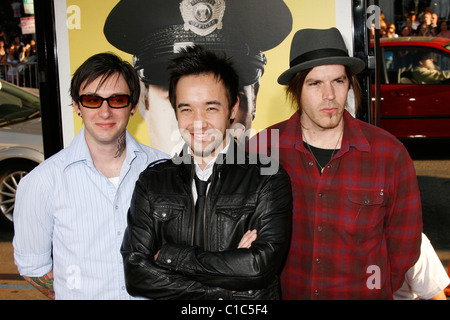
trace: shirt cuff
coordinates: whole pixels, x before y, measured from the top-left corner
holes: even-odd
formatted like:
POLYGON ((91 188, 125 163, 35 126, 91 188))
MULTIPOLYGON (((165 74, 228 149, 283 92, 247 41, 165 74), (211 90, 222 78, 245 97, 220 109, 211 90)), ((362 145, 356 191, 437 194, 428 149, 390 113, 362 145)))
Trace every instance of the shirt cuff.
POLYGON ((39 277, 43 276, 51 271, 53 267, 51 256, 51 252, 39 255, 27 255, 21 254, 16 251, 14 253, 14 259, 15 263, 18 268, 19 273, 21 276, 32 277, 39 277))

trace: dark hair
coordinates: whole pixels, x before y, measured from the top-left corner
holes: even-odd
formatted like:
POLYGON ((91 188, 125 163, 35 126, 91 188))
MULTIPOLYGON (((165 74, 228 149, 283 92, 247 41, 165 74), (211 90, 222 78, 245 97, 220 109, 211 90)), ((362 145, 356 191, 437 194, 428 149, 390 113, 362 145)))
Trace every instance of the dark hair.
MULTIPOLYGON (((309 73, 313 68, 309 68, 298 72, 289 82, 286 88, 286 94, 288 98, 297 111, 301 112, 302 108, 300 104, 300 100, 302 92, 303 85, 306 78, 309 73)), ((350 85, 349 89, 352 88, 354 93, 355 105, 355 114, 357 111, 360 103, 361 97, 361 88, 357 78, 356 74, 351 71, 349 67, 345 66, 346 74, 349 81, 350 85)))
POLYGON ((421 51, 418 51, 417 56, 418 62, 424 61, 428 59, 433 59, 433 53, 428 51, 423 50, 419 50, 421 51))
POLYGON ((176 87, 181 77, 189 75, 196 75, 212 73, 217 79, 221 80, 225 87, 229 104, 229 110, 237 102, 239 91, 239 78, 231 63, 230 59, 226 58, 224 53, 222 57, 212 51, 207 50, 200 46, 196 45, 184 48, 183 48, 170 63, 168 69, 170 71, 169 98, 171 104, 176 112, 176 87))
POLYGON ((88 58, 75 72, 71 81, 70 94, 73 100, 77 103, 79 103, 79 93, 81 86, 85 87, 98 78, 102 77, 98 87, 101 87, 106 80, 111 76, 117 74, 122 75, 127 83, 130 90, 132 107, 138 104, 140 93, 140 84, 138 76, 132 65, 128 62, 123 60, 114 53, 99 53, 88 58))

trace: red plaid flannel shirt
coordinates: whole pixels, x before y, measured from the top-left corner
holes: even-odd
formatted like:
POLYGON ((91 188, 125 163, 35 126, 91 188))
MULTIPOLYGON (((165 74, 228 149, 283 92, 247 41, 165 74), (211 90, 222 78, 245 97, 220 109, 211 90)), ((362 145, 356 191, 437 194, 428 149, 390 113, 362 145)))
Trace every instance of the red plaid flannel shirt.
MULTIPOLYGON (((282 293, 284 299, 392 299, 392 293, 402 285, 406 271, 413 266, 419 257, 422 227, 421 201, 414 166, 409 154, 400 142, 386 131, 356 119, 345 111, 344 119, 345 127, 341 149, 333 157, 320 177, 313 155, 303 146, 299 114, 295 113, 290 119, 268 128, 268 140, 259 142, 261 149, 279 147, 280 164, 286 169, 291 178, 294 203, 292 241, 286 264, 282 274, 282 293), (279 141, 271 146, 270 129, 278 129, 279 141)), ((261 133, 250 141, 250 147, 254 145, 261 133)))

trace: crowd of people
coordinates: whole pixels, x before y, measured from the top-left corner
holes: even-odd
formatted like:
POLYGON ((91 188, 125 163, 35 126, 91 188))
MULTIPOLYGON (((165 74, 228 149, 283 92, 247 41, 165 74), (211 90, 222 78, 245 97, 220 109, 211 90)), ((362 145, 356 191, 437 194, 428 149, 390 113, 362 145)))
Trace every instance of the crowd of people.
POLYGON ((3 30, 0 33, 0 78, 17 85, 29 87, 35 87, 36 85, 35 75, 36 69, 33 65, 37 63, 36 41, 32 38, 28 39, 22 38, 22 36, 17 34, 9 35, 3 30))
POLYGON ((22 1, 14 0, 6 0, 1 2, 0 7, 0 79, 13 83, 20 86, 33 87, 37 87, 37 61, 35 36, 32 34, 24 34, 22 29, 21 18, 33 16, 33 13, 29 11, 29 5, 27 7, 22 1), (24 10, 26 6, 28 10, 24 10))
MULTIPOLYGON (((433 37, 442 37, 450 39, 449 20, 443 18, 439 18, 438 13, 432 12, 430 8, 429 8, 417 15, 415 11, 405 12, 405 19, 400 23, 393 23, 386 21, 383 13, 381 13, 380 24, 380 37, 383 38, 411 37, 412 36, 433 37)), ((372 27, 372 38, 374 34, 374 30, 372 27)))

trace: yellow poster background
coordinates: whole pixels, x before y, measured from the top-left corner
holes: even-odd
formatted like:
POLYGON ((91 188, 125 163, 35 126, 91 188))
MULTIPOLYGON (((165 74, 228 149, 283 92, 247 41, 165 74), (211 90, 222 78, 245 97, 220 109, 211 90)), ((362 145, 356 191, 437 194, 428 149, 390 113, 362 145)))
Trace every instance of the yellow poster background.
MULTIPOLYGON (((327 28, 336 26, 336 17, 335 0, 318 0, 314 1, 296 0, 284 0, 291 12, 293 19, 293 27, 291 32, 285 40, 277 47, 265 52, 268 62, 260 82, 260 88, 257 99, 256 110, 256 116, 251 127, 257 132, 271 125, 287 119, 292 115, 293 110, 285 97, 284 87, 277 83, 278 76, 288 68, 290 47, 293 36, 297 30, 305 28, 327 28)), ((132 56, 113 47, 106 39, 103 33, 104 23, 109 13, 119 1, 115 0, 103 0, 99 1, 87 0, 67 0, 67 14, 69 31, 70 67, 72 73, 89 57, 96 53, 109 51, 117 53, 131 62, 132 56)), ((139 142, 150 145, 147 125, 138 113, 129 121, 128 130, 139 142)), ((75 134, 82 128, 82 122, 79 117, 74 116, 74 126, 75 134)))

